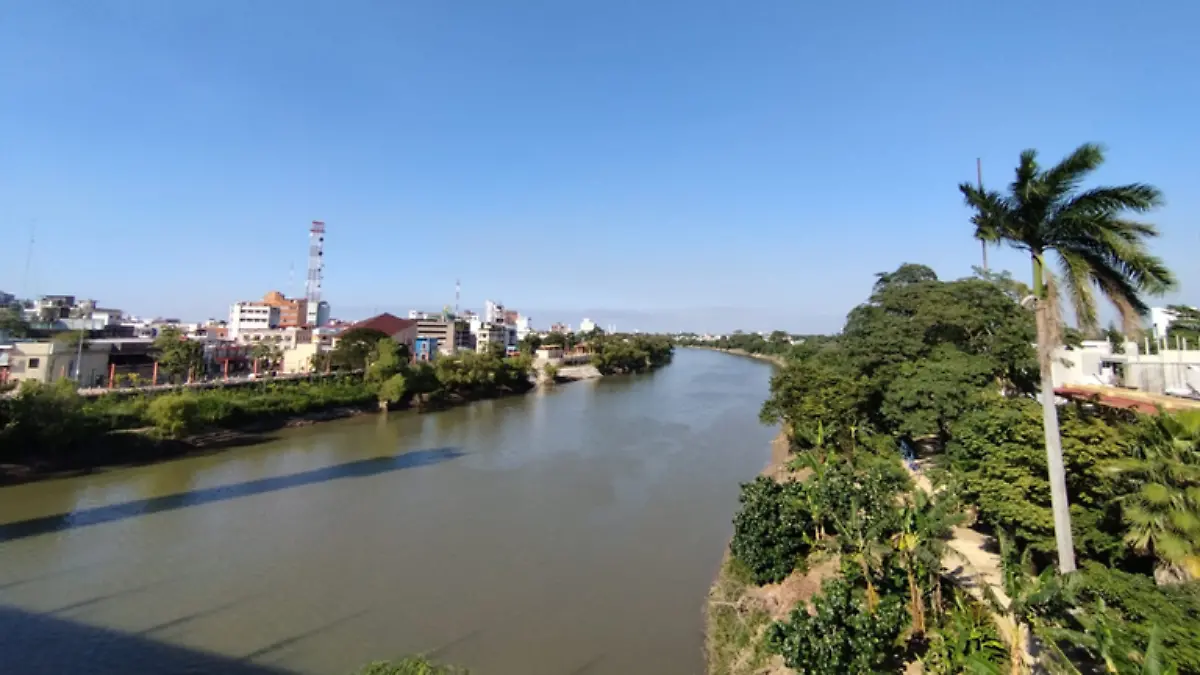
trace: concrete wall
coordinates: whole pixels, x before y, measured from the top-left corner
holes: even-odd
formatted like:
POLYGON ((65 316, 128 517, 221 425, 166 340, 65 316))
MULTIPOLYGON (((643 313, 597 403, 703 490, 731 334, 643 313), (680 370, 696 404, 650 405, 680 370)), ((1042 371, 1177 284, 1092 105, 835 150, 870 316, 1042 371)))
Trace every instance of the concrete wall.
MULTIPOLYGON (((78 346, 51 341, 47 342, 15 342, 9 353, 9 380, 14 381, 32 380, 44 383, 48 383, 63 379, 73 379, 75 375, 75 361, 78 355, 78 346)), ((105 344, 97 345, 85 344, 81 364, 81 374, 85 385, 107 380, 108 372, 109 346, 105 344)))

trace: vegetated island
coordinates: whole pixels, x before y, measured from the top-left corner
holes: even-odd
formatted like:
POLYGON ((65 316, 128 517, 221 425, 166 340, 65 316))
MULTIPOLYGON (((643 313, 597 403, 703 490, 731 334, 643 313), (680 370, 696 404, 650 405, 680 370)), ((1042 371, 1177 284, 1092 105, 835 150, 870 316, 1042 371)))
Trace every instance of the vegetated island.
MULTIPOLYGON (((260 442, 265 431, 372 412, 408 408, 429 411, 478 400, 526 393, 535 386, 532 357, 526 353, 507 358, 500 350, 461 353, 427 362, 411 362, 406 348, 379 331, 357 329, 346 334, 318 369, 331 371, 305 379, 265 380, 224 387, 127 392, 118 390, 94 396, 81 396, 69 380, 47 385, 29 382, 0 399, 0 485, 108 466, 153 462, 191 453, 260 442)), ((673 347, 664 336, 589 335, 592 363, 604 375, 646 372, 670 363, 673 347)), ((196 365, 189 360, 199 355, 168 359, 160 371, 181 383, 196 365)))

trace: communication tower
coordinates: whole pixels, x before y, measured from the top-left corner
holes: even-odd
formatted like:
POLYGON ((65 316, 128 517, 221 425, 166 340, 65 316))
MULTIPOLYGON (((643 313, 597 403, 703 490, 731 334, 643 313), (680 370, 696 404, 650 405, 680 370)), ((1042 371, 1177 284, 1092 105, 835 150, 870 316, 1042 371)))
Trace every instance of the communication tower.
POLYGON ((309 314, 314 314, 321 301, 321 288, 323 276, 323 249, 325 233, 325 222, 313 220, 309 232, 309 257, 306 287, 306 297, 309 314))

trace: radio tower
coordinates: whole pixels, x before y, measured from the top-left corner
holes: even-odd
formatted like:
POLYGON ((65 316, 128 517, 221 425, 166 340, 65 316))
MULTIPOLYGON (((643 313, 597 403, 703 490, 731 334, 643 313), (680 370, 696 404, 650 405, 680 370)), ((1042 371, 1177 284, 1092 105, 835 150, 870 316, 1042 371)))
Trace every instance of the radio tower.
POLYGON ((309 257, 306 287, 307 312, 306 322, 316 325, 319 314, 319 307, 321 299, 321 286, 323 275, 323 249, 325 229, 325 222, 313 220, 311 224, 309 235, 309 257))

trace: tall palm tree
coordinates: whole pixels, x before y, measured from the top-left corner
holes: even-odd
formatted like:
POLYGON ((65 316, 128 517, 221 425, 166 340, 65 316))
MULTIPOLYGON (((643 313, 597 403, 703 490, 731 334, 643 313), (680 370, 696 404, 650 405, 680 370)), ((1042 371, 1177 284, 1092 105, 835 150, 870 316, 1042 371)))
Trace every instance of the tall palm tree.
POLYGON ((1129 219, 1126 214, 1147 212, 1161 204, 1161 193, 1145 183, 1080 189, 1081 182, 1104 162, 1103 150, 1097 145, 1083 144, 1055 166, 1042 170, 1034 150, 1023 151, 1007 194, 979 189, 967 182, 958 186, 972 210, 976 237, 1027 252, 1031 258, 1045 437, 1060 572, 1075 570, 1068 500, 1051 371, 1051 352, 1060 343, 1061 321, 1060 287, 1067 294, 1081 328, 1090 329, 1097 326, 1095 289, 1114 304, 1128 328, 1149 311, 1143 297, 1163 293, 1174 285, 1173 274, 1146 247, 1146 240, 1158 235, 1154 226, 1129 219))

